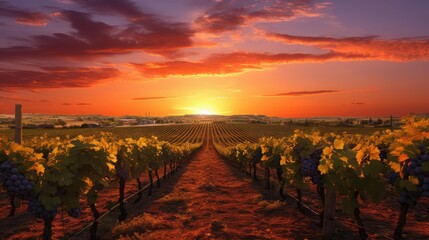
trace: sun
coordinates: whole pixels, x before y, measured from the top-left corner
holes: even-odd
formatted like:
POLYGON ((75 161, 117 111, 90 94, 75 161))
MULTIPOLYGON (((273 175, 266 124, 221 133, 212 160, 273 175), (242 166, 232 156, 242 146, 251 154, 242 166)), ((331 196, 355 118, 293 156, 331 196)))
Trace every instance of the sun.
POLYGON ((197 114, 202 115, 212 115, 215 114, 211 111, 207 109, 199 109, 197 112, 197 114))
POLYGON ((209 100, 203 99, 191 99, 188 104, 190 104, 189 105, 177 108, 178 109, 183 110, 185 114, 202 115, 218 115, 219 113, 219 107, 217 103, 210 99, 209 100))

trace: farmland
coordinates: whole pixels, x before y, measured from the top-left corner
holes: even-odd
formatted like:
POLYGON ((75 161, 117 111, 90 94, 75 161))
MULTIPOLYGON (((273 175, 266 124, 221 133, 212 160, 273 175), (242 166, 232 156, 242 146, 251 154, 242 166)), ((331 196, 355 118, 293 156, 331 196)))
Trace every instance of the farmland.
MULTIPOLYGON (((191 123, 185 123, 181 124, 169 124, 150 126, 152 125, 131 127, 116 127, 94 128, 86 128, 42 129, 25 129, 23 135, 25 139, 42 136, 46 133, 48 137, 58 137, 63 138, 67 136, 71 137, 75 137, 79 135, 96 135, 102 132, 110 132, 120 138, 125 138, 129 137, 133 138, 144 137, 157 136, 161 138, 172 137, 166 135, 170 132, 173 132, 181 126, 187 126, 191 123)), ((289 136, 293 134, 294 130, 298 129, 309 132, 315 129, 319 130, 324 133, 330 132, 341 133, 346 132, 350 133, 369 134, 376 131, 381 131, 387 128, 363 127, 347 127, 307 126, 285 125, 257 124, 245 123, 226 123, 227 128, 241 131, 254 138, 258 138, 266 136, 281 137, 289 136)), ((14 129, 0 129, 0 136, 5 136, 11 138, 14 136, 14 129)), ((176 132, 176 134, 180 134, 180 132, 176 132)))
MULTIPOLYGON (((55 136, 64 139, 52 144, 64 144, 74 138, 89 138, 81 143, 107 137, 99 131, 111 132, 116 139, 135 138, 123 146, 132 149, 144 143, 148 146, 160 144, 165 141, 174 146, 183 146, 187 144, 196 151, 184 161, 169 162, 168 158, 147 168, 144 162, 137 175, 138 181, 123 178, 122 189, 117 196, 117 188, 121 186, 121 177, 112 175, 108 185, 97 194, 99 201, 97 208, 103 218, 94 218, 92 208, 83 195, 79 196, 79 219, 67 215, 66 205, 56 214, 58 219, 52 222, 52 238, 82 237, 92 238, 95 221, 102 231, 98 231, 103 238, 137 235, 143 238, 149 237, 160 238, 173 234, 187 238, 194 238, 208 233, 216 237, 231 238, 242 236, 243 232, 232 230, 243 227, 235 222, 227 220, 233 215, 242 217, 242 221, 250 227, 249 237, 263 236, 273 238, 310 238, 314 236, 323 237, 317 226, 323 218, 324 201, 319 200, 320 188, 312 184, 313 179, 294 171, 295 167, 285 162, 279 175, 280 160, 268 160, 279 154, 288 157, 287 146, 299 143, 288 143, 296 133, 294 127, 256 124, 206 122, 202 123, 121 128, 85 129, 54 129, 46 131, 47 136, 42 138, 42 143, 55 136), (120 222, 126 221, 132 226, 141 221, 152 221, 157 227, 149 232, 117 223, 118 213, 120 222), (268 152, 262 153, 256 162, 252 162, 252 152, 259 146, 265 146, 268 152), (248 224, 256 217, 268 221, 266 226, 248 224), (180 224, 191 225, 193 230, 189 232, 180 232, 180 224), (239 209, 237 213, 221 211, 223 205, 239 209), (220 208, 209 210, 211 216, 208 220, 202 209, 206 208, 210 209, 213 204, 220 208), (230 187, 238 183, 242 184, 239 191, 228 192, 230 187), (275 222, 294 225, 293 232, 275 222), (199 206, 200 210, 190 215, 190 206, 199 206), (287 216, 301 214, 299 223, 287 216), (269 226, 271 233, 257 233, 269 226), (178 218, 183 220, 168 223, 169 219, 178 218), (150 140, 150 136, 158 136, 158 140, 150 140), (162 227, 167 225, 174 225, 174 229, 162 227), (250 181, 247 175, 259 180, 250 181), (270 161, 278 161, 276 165, 270 165, 270 161), (143 192, 152 196, 148 198, 143 196, 143 192), (263 136, 276 138, 257 139, 263 136), (285 137, 290 140, 280 140, 279 137, 285 137), (133 206, 130 201, 140 202, 133 206), (281 152, 270 152, 282 148, 281 152), (234 202, 241 198, 245 202, 234 202), (63 227, 71 223, 74 227, 63 227), (240 173, 239 169, 243 169, 246 174, 240 173), (112 208, 116 201, 120 204, 112 208), (154 223, 163 223, 161 227, 154 223), (305 230, 311 225, 311 231, 305 230), (160 211, 165 208, 172 210, 160 211)), ((361 232, 362 228, 355 228, 356 222, 348 216, 346 209, 337 213, 337 233, 332 237, 340 239, 368 235, 372 238, 391 236, 401 211, 395 211, 400 206, 397 202, 399 196, 392 187, 388 187, 388 192, 380 202, 367 199, 358 201, 359 219, 365 219, 365 224, 358 222, 367 231, 361 232)), ((13 239, 27 238, 42 235, 42 222, 34 219, 23 207, 18 207, 13 217, 6 217, 10 209, 6 192, 1 194, 1 218, 5 218, 0 227, 7 230, 1 236, 13 239), (32 222, 36 223, 27 231, 21 231, 21 227, 32 222), (12 226, 10 220, 21 224, 12 226)), ((416 207, 411 207, 407 223, 405 230, 412 240, 427 236, 425 230, 429 221, 428 202, 423 196, 416 207)), ((352 134, 359 133, 363 136, 377 137, 376 128, 344 128, 326 127, 321 129, 321 134, 332 132, 339 137, 346 131, 352 134)), ((39 130, 30 129, 24 131, 24 141, 33 144, 43 135, 39 130), (32 135, 38 138, 30 140, 32 135)), ((313 138, 315 127, 302 127, 303 131, 297 133, 304 140, 313 138)), ((139 164, 129 155, 122 168, 127 169, 127 164, 139 164)), ((342 203, 348 195, 341 195, 338 189, 337 202, 342 203)), ((333 181, 326 177, 326 188, 333 181)), ((4 131, 5 136, 11 135, 11 131, 4 131)), ((340 203, 337 210, 343 209, 340 203)), ((343 141, 352 141, 345 137, 343 141)), ((140 151, 147 151, 144 146, 140 151)))

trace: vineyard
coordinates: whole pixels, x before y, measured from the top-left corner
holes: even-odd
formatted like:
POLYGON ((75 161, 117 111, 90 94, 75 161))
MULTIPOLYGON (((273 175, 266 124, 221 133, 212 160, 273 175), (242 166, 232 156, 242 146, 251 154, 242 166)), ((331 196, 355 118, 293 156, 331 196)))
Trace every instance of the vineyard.
MULTIPOLYGON (((21 201, 28 205, 28 212, 38 219, 42 219, 44 227, 36 226, 37 229, 43 229, 43 238, 48 239, 62 237, 51 230, 57 228, 53 220, 60 214, 64 225, 64 211, 72 218, 78 218, 86 212, 91 212, 93 216, 93 222, 90 230, 91 238, 95 238, 99 219, 104 213, 99 212, 97 204, 112 210, 108 205, 116 205, 120 210, 119 220, 124 220, 128 214, 125 207, 126 191, 126 182, 136 181, 127 190, 131 187, 137 189, 129 195, 136 196, 135 202, 141 201, 145 183, 141 180, 147 180, 148 195, 152 195, 152 190, 155 183, 159 188, 161 171, 164 179, 173 174, 203 143, 208 124, 196 124, 194 125, 177 125, 159 135, 161 139, 169 140, 162 141, 155 137, 134 139, 130 138, 118 139, 109 133, 102 133, 97 136, 79 136, 72 138, 67 137, 63 139, 58 138, 38 137, 33 138, 24 145, 19 145, 5 138, 1 140, 0 148, 1 159, 0 172, 5 194, 9 196, 7 202, 10 203, 8 216, 13 217, 16 213, 16 203, 21 201), (114 188, 118 188, 118 193, 116 201, 112 198, 104 195, 110 195, 114 188), (87 203, 86 209, 80 206, 84 197, 87 203), (103 201, 99 204, 100 197, 103 201)), ((21 239, 20 235, 10 237, 6 231, 2 237, 21 239)), ((2 229, 8 229, 8 222, 3 222, 2 229)), ((2 206, 2 216, 6 208, 2 206)), ((3 202, 8 197, 2 196, 3 202)))
MULTIPOLYGON (((285 187, 294 189, 289 196, 295 199, 299 210, 303 212, 305 208, 319 217, 324 236, 331 235, 337 200, 343 214, 354 217, 354 223, 348 222, 344 223, 354 225, 358 231, 360 239, 366 239, 370 236, 366 231, 360 208, 363 203, 366 207, 370 204, 378 208, 381 202, 396 199, 398 203, 399 214, 393 234, 387 233, 380 238, 402 239, 408 211, 411 206, 415 207, 421 199, 423 205, 416 210, 426 217, 425 222, 427 222, 429 189, 429 143, 428 138, 429 120, 404 119, 405 125, 401 130, 378 132, 369 135, 353 134, 346 133, 342 134, 329 133, 323 134, 317 131, 307 133, 297 130, 289 137, 278 138, 264 137, 255 142, 251 138, 245 143, 243 138, 240 143, 236 144, 227 138, 223 141, 214 142, 218 151, 228 161, 241 168, 256 180, 261 177, 256 173, 261 172, 265 188, 270 189, 274 181, 281 198, 286 199, 285 187), (316 192, 320 198, 319 212, 302 203, 303 190, 316 192)), ((379 230, 375 229, 371 237, 379 236, 379 230)), ((393 220, 386 217, 385 221, 393 220)), ((378 218, 382 213, 376 213, 378 218)), ((421 226, 427 228, 427 224, 421 226)))
MULTIPOLYGON (((157 201, 139 208, 143 202, 150 202, 145 195, 155 197, 165 191, 170 185, 186 191, 196 191, 192 198, 204 194, 205 201, 223 196, 219 188, 245 181, 249 194, 254 191, 252 184, 267 189, 262 193, 273 198, 272 202, 262 200, 241 202, 250 208, 263 206, 272 210, 259 216, 265 221, 291 221, 291 214, 304 216, 305 220, 297 225, 311 222, 311 231, 304 233, 287 231, 291 227, 286 224, 268 224, 272 232, 259 233, 267 239, 314 238, 329 237, 335 239, 351 238, 364 239, 427 239, 429 224, 429 120, 405 118, 403 128, 396 130, 373 131, 363 134, 326 131, 320 132, 314 129, 303 131, 290 129, 284 134, 278 128, 264 134, 264 127, 216 122, 210 123, 179 124, 131 129, 130 133, 124 134, 115 129, 109 133, 86 132, 84 136, 74 133, 58 132, 51 135, 37 136, 25 140, 23 146, 10 141, 5 135, 0 142, 0 176, 4 190, 0 193, 1 207, 0 238, 17 239, 29 238, 58 239, 106 238, 135 235, 138 227, 124 231, 121 223, 135 220, 149 212, 155 217, 164 214, 157 209, 157 201), (225 163, 236 168, 234 177, 217 185, 212 182, 230 178, 225 163), (201 182, 204 192, 199 188, 195 190, 196 181, 201 181, 209 177, 211 182, 201 182), (106 222, 114 222, 110 228, 103 228, 106 222), (113 235, 107 234, 113 226, 113 235), (206 164, 205 155, 211 156, 206 164), (180 181, 187 178, 192 182, 180 181), (218 161, 220 155, 224 161, 218 161), (141 212, 143 208, 150 210, 141 212)), ((209 223, 213 236, 224 239, 240 238, 240 233, 234 233, 234 222, 223 224, 216 220, 209 223), (228 236, 226 225, 231 229, 228 236)), ((244 209, 238 209, 237 216, 243 213, 244 209)), ((178 220, 171 216, 173 226, 178 220)), ((188 199, 194 205, 196 200, 188 199)), ((206 240, 212 235, 204 235, 206 240)))

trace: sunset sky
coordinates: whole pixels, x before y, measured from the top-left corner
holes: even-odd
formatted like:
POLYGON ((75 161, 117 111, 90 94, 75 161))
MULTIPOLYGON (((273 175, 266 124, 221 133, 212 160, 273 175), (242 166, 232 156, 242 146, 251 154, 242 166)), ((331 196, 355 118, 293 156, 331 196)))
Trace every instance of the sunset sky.
POLYGON ((25 113, 129 115, 144 115, 148 113, 154 116, 206 113, 225 114, 261 114, 284 117, 346 116, 400 116, 412 113, 429 113, 429 0, 371 0, 349 1, 273 0, 144 0, 16 0, 0 1, 0 113, 13 113, 15 103, 21 103, 25 113))

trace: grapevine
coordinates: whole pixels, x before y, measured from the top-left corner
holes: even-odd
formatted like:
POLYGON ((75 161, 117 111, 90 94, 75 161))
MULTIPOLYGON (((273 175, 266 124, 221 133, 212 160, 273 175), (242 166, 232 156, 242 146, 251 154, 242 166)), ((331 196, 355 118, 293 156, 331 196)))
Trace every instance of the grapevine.
MULTIPOLYGON (((360 215, 358 197, 363 201, 371 200, 377 202, 387 197, 386 190, 388 184, 394 184, 398 194, 398 201, 401 205, 401 213, 394 236, 397 240, 401 237, 408 208, 416 204, 420 198, 429 196, 429 119, 404 118, 404 125, 400 130, 378 132, 365 136, 358 134, 345 134, 340 135, 332 133, 323 135, 319 135, 316 131, 311 134, 305 134, 299 131, 288 138, 277 139, 273 138, 261 138, 258 143, 241 143, 228 147, 228 143, 219 142, 215 145, 219 152, 231 161, 238 163, 259 162, 265 170, 265 186, 269 187, 270 168, 277 170, 279 181, 282 187, 285 182, 297 187, 298 200, 301 194, 300 188, 305 187, 306 178, 315 185, 324 202, 323 188, 333 189, 339 194, 342 210, 346 213, 353 214, 359 227, 359 232, 361 239, 366 239, 367 235, 360 215), (257 149, 261 149, 262 156, 257 156, 256 161, 252 160, 257 154, 257 149), (282 171, 278 170, 278 165, 282 165, 282 171), (254 154, 244 154, 250 152, 254 154)), ((223 137, 214 136, 215 139, 223 137)))
MULTIPOLYGON (((160 162, 161 151, 160 142, 155 138, 150 139, 142 138, 137 140, 129 139, 116 140, 111 134, 102 133, 100 137, 90 136, 86 137, 80 136, 70 139, 50 139, 45 136, 31 140, 25 146, 10 142, 6 139, 0 139, 0 177, 1 183, 9 195, 27 201, 28 205, 28 211, 35 216, 44 220, 44 228, 43 239, 52 239, 52 224, 59 209, 64 209, 71 217, 78 218, 81 214, 79 203, 80 196, 86 196, 94 216, 94 220, 91 230, 91 239, 96 239, 98 220, 100 215, 95 205, 99 191, 113 182, 130 177, 136 178, 151 165, 150 159, 160 162), (154 148, 159 152, 146 151, 154 148), (120 165, 122 159, 126 159, 120 165)), ((178 161, 182 161, 181 157, 187 156, 201 145, 195 144, 185 144, 179 147, 171 147, 180 150, 180 154, 176 155, 178 161)))

